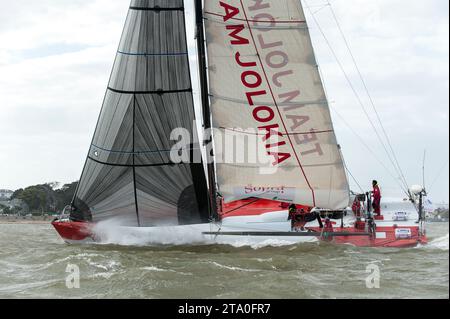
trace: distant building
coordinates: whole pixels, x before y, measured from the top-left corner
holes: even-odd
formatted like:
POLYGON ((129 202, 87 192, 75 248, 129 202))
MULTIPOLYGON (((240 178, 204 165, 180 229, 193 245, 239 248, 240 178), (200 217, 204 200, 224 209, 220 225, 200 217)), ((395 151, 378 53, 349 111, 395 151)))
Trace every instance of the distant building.
POLYGON ((12 190, 0 189, 0 201, 6 201, 10 200, 14 192, 12 190))

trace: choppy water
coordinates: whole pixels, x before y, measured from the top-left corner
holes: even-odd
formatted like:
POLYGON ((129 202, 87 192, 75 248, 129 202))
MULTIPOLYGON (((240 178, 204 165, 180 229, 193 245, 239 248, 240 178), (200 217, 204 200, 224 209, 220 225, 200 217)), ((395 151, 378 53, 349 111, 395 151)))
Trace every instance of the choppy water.
POLYGON ((427 246, 410 249, 360 248, 319 243, 274 247, 236 247, 215 245, 204 246, 141 247, 108 245, 72 246, 64 244, 50 225, 0 225, 0 298, 449 298, 449 224, 436 223, 427 226, 431 243, 427 246), (366 270, 369 265, 378 265, 381 277, 379 289, 367 289, 366 284, 366 270), (80 268, 80 289, 68 289, 66 285, 67 267, 71 264, 80 268))

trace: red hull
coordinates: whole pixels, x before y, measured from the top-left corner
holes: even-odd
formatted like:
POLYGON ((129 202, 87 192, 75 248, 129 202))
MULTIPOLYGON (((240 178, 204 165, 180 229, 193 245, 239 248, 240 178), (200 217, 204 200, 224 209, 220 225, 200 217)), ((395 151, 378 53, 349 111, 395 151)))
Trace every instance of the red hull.
MULTIPOLYGON (((419 235, 419 227, 400 227, 411 229, 411 239, 397 239, 395 233, 396 227, 377 227, 376 232, 385 234, 385 238, 373 238, 369 236, 341 236, 325 238, 320 239, 337 244, 348 244, 360 247, 380 247, 403 248, 415 247, 421 244, 427 244, 428 241, 425 235, 419 235)), ((224 205, 224 209, 223 218, 232 217, 261 215, 266 213, 287 209, 279 202, 262 199, 257 200, 253 199, 248 199, 230 203, 224 205)), ((334 227, 333 231, 337 233, 345 233, 356 234, 365 232, 364 227, 362 230, 352 227, 341 228, 336 226, 337 222, 332 222, 334 227)), ((321 233, 322 229, 315 227, 307 227, 308 230, 321 233)), ((375 216, 375 221, 384 221, 384 216, 375 216)))
POLYGON ((94 239, 92 228, 93 224, 84 222, 73 222, 57 221, 53 221, 52 224, 58 233, 64 240, 73 241, 83 241, 89 239, 94 239))
MULTIPOLYGON (((419 234, 418 227, 400 227, 403 228, 407 228, 411 229, 412 237, 408 239, 400 239, 396 238, 395 231, 396 227, 377 227, 376 232, 385 234, 385 238, 374 238, 370 236, 337 236, 330 240, 329 241, 336 244, 348 244, 360 247, 373 247, 408 248, 415 247, 421 244, 427 244, 427 237, 419 234)), ((355 228, 345 228, 335 227, 333 230, 334 233, 348 233, 353 234, 364 233, 364 230, 359 230, 355 228)), ((321 232, 321 228, 307 228, 317 232, 321 232)), ((328 241, 325 235, 323 240, 328 241)))

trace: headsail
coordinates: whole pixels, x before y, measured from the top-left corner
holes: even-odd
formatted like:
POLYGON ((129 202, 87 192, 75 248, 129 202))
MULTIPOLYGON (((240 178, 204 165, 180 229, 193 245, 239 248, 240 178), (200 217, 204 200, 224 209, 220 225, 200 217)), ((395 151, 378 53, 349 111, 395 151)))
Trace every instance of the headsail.
MULTIPOLYGON (((171 161, 170 152, 176 141, 170 141, 171 132, 176 128, 185 128, 192 134, 194 130, 195 117, 187 47, 184 6, 183 0, 133 0, 131 4, 103 106, 89 153, 73 204, 72 219, 100 221, 117 217, 124 226, 153 226, 187 224, 208 222, 207 193, 206 179, 202 163, 196 164, 176 164, 171 161)), ((196 157, 202 157, 198 145, 192 145, 192 151, 196 157)))
POLYGON ((318 69, 304 13, 299 0, 207 0, 205 4, 205 22, 209 65, 210 95, 214 127, 222 133, 215 136, 218 183, 221 193, 227 202, 247 197, 259 197, 292 202, 330 209, 339 209, 347 207, 349 200, 349 187, 341 153, 334 131, 328 104, 318 69), (257 146, 263 156, 255 159, 251 153, 257 153, 257 146), (234 149, 235 153, 231 158, 225 153, 234 149))

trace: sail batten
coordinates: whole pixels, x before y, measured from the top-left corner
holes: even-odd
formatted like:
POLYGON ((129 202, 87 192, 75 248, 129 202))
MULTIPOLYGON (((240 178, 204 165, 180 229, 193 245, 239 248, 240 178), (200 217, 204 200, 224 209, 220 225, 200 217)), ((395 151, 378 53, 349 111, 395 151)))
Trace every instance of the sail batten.
MULTIPOLYGON (((72 219, 98 222, 115 218, 123 226, 157 226, 204 223, 208 221, 206 178, 202 163, 174 163, 170 155, 176 141, 170 139, 173 129, 182 128, 193 134, 195 129, 195 117, 186 34, 184 4, 182 0, 165 1, 161 0, 132 0, 101 112, 82 176, 79 183, 73 205, 72 219)), ((200 146, 191 144, 189 151, 194 158, 201 158, 200 146)))
POLYGON ((217 157, 224 160, 216 165, 220 192, 227 202, 249 197, 260 197, 331 209, 346 208, 349 200, 349 188, 343 161, 335 135, 327 100, 319 73, 304 13, 300 2, 296 0, 211 0, 205 2, 205 18, 208 52, 211 106, 214 126, 221 134, 216 134, 215 144, 221 146, 216 152, 217 157), (260 155, 264 153, 255 163, 248 153, 256 152, 260 155), (229 150, 234 150, 236 156, 229 158, 229 150), (251 135, 258 137, 252 140, 251 135))
POLYGON ((109 90, 116 93, 133 95, 137 94, 142 95, 161 95, 166 94, 177 93, 192 92, 192 88, 181 89, 173 90, 163 90, 143 91, 131 91, 121 90, 115 89, 111 87, 108 87, 108 91, 109 90))

